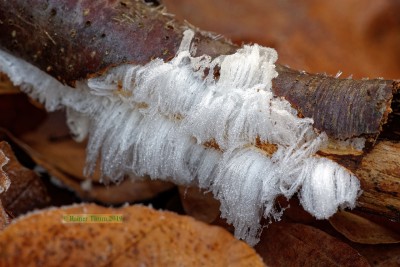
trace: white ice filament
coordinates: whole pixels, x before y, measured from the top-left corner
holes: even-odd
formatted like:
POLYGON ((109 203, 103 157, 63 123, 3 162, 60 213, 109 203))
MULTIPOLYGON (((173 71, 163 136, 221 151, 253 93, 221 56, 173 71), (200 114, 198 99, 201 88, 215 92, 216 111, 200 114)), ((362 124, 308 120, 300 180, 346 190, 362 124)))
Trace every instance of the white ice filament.
POLYGON ((235 225, 235 235, 251 244, 257 243, 260 230, 260 221, 263 216, 278 218, 280 214, 274 207, 275 197, 282 195, 288 198, 299 192, 301 202, 305 209, 318 218, 328 218, 340 207, 354 207, 359 190, 359 182, 353 175, 339 165, 327 159, 315 156, 316 152, 327 143, 327 135, 314 132, 312 118, 297 118, 297 113, 287 101, 276 96, 271 91, 272 79, 277 76, 274 64, 277 58, 275 50, 256 45, 244 47, 232 55, 222 56, 212 59, 206 55, 195 58, 189 53, 192 34, 188 29, 175 58, 168 62, 157 59, 143 66, 125 65, 115 67, 102 76, 78 82, 75 90, 63 85, 35 67, 0 50, 0 70, 9 75, 13 82, 33 97, 44 103, 48 111, 66 107, 68 111, 68 123, 75 136, 81 140, 88 134, 89 138, 86 173, 91 174, 99 157, 103 178, 118 182, 125 174, 148 175, 154 179, 170 180, 183 185, 196 184, 200 187, 210 189, 221 202, 222 216, 235 225), (271 155, 256 147, 257 141, 276 145, 277 151, 271 155), (218 149, 207 147, 206 142, 218 144, 218 149), (219 78, 213 75, 219 66, 219 78))

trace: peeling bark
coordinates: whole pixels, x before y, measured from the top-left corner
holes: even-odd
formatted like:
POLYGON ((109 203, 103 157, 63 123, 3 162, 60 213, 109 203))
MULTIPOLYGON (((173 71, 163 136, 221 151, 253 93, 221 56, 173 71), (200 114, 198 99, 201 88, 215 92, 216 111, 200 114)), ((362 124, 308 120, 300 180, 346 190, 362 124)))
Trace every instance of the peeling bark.
MULTIPOLYGON (((178 51, 184 29, 192 26, 179 23, 161 7, 150 6, 140 1, 124 1, 106 0, 94 2, 87 0, 49 1, 39 0, 29 1, 18 0, 14 1, 0 0, 0 47, 22 57, 64 83, 71 85, 77 80, 98 75, 110 67, 125 63, 144 64, 154 58, 171 59, 178 51)), ((331 158, 353 171, 361 181, 364 193, 359 202, 361 207, 371 212, 378 213, 392 219, 400 220, 400 201, 398 181, 400 174, 392 169, 397 167, 390 164, 398 162, 400 149, 395 142, 400 136, 398 127, 399 117, 399 82, 387 80, 363 80, 339 79, 324 75, 318 75, 301 72, 277 65, 279 76, 273 82, 273 90, 277 95, 286 98, 299 112, 299 116, 313 117, 316 129, 326 132, 330 139, 330 146, 319 154, 331 158), (376 159, 385 158, 385 150, 381 149, 384 144, 391 149, 393 159, 388 166, 377 166, 376 159), (367 141, 364 150, 341 142, 353 138, 363 138, 367 141), (393 141, 387 143, 379 143, 374 147, 379 137, 393 141)), ((193 47, 195 47, 194 55, 208 54, 213 57, 218 55, 235 53, 237 47, 225 39, 213 37, 212 34, 196 30, 193 47)))
POLYGON ((366 137, 370 144, 374 142, 382 129, 382 125, 386 123, 388 115, 391 111, 390 106, 394 91, 397 90, 395 82, 388 80, 377 79, 369 80, 338 79, 330 76, 310 74, 303 72, 297 72, 285 67, 279 66, 279 76, 275 79, 274 88, 274 92, 279 95, 283 96, 293 104, 304 117, 312 117, 315 121, 314 125, 317 129, 325 131, 330 136, 342 140, 357 137, 366 137))

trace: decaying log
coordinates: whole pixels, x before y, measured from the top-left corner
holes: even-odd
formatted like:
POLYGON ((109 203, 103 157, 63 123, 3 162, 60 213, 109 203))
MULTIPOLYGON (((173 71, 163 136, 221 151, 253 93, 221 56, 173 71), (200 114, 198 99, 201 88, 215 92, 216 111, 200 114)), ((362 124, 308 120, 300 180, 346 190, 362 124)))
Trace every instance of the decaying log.
POLYGON ((279 75, 275 80, 274 92, 278 95, 283 96, 295 106, 302 115, 313 118, 315 127, 326 132, 331 137, 336 139, 345 140, 356 137, 366 137, 370 144, 374 143, 383 126, 387 121, 388 116, 391 111, 391 104, 393 93, 399 89, 400 85, 398 82, 377 79, 371 80, 363 80, 339 79, 324 75, 314 75, 302 72, 294 71, 285 67, 279 66, 279 75))
POLYGON ((391 210, 393 218, 399 221, 400 217, 399 207, 400 185, 400 162, 399 158, 400 146, 400 142, 386 141, 379 141, 372 150, 371 152, 366 154, 358 165, 355 174, 360 177, 362 189, 365 191, 359 199, 359 204, 363 209, 376 211, 382 214, 389 214, 391 210))
MULTIPOLYGON (((154 7, 139 1, 98 1, 94 3, 88 0, 48 1, 41 0, 27 1, 19 0, 11 1, 1 0, 0 5, 0 47, 23 58, 63 82, 73 86, 76 80, 98 75, 108 68, 124 63, 144 64, 155 58, 170 59, 175 56, 181 42, 184 29, 192 26, 179 23, 161 7, 154 7)), ((299 112, 300 116, 313 117, 317 130, 326 132, 330 139, 330 146, 319 153, 331 158, 353 171, 361 181, 364 192, 359 199, 359 205, 364 209, 400 221, 400 177, 399 166, 400 152, 398 126, 399 94, 400 82, 385 80, 365 80, 339 79, 324 75, 316 75, 297 71, 277 65, 279 75, 273 82, 273 91, 279 96, 286 98, 299 112), (367 141, 362 148, 353 146, 351 141, 356 138, 367 141)), ((195 55, 207 54, 211 56, 234 53, 238 47, 223 38, 216 38, 211 34, 196 29, 196 34, 194 39, 195 55)))

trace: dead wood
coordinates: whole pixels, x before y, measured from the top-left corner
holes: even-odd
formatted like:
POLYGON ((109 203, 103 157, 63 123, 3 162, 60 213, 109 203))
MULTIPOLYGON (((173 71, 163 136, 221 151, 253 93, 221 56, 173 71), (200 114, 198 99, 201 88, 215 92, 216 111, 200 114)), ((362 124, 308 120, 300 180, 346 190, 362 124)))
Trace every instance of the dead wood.
MULTIPOLYGON (((71 85, 77 80, 102 74, 107 68, 125 63, 144 64, 155 58, 170 59, 175 56, 182 38, 184 29, 192 26, 178 22, 160 6, 154 7, 139 1, 91 1, 87 0, 49 1, 39 0, 29 1, 0 1, 0 47, 27 60, 64 83, 71 85)), ((400 177, 399 114, 399 81, 377 79, 365 80, 339 79, 325 75, 307 73, 294 70, 277 65, 279 75, 273 82, 273 91, 279 96, 286 98, 299 112, 300 116, 313 117, 317 130, 326 132, 330 139, 330 146, 319 154, 333 159, 354 172, 361 181, 364 192, 359 199, 360 208, 400 221, 400 177), (361 150, 342 142, 354 138, 365 138, 366 146, 361 150)), ((238 47, 223 38, 217 38, 212 34, 195 29, 196 33, 192 46, 196 48, 194 55, 207 54, 211 56, 234 53, 238 47)))

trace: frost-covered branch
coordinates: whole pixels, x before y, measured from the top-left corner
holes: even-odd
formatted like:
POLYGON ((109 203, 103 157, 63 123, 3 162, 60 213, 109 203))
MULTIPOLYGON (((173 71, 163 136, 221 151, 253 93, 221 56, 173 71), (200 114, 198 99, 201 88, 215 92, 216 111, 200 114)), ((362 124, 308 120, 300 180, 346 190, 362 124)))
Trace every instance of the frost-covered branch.
MULTIPOLYGON (((168 179, 180 184, 192 184, 211 189, 222 205, 222 215, 235 225, 237 236, 255 244, 259 230, 261 216, 278 218, 281 213, 274 208, 274 199, 280 195, 291 197, 297 192, 304 208, 319 218, 327 218, 340 207, 354 207, 360 184, 354 174, 366 185, 379 176, 371 177, 366 161, 374 152, 374 146, 383 126, 388 120, 398 120, 395 116, 390 117, 392 98, 397 97, 398 83, 384 80, 355 81, 295 71, 282 66, 275 66, 276 54, 274 50, 256 45, 239 48, 227 41, 177 22, 164 9, 151 7, 139 1, 18 1, 0 1, 0 45, 4 51, 0 53, 0 71, 7 73, 15 84, 20 85, 27 93, 43 102, 49 110, 67 107, 70 127, 80 140, 89 135, 88 174, 92 171, 99 155, 104 177, 113 180, 121 179, 126 173, 147 174, 153 178, 168 179), (51 76, 66 84, 62 85, 51 76)), ((383 195, 375 198, 360 198, 361 206, 398 220, 400 199, 392 194, 390 198, 383 195)), ((365 185, 366 194, 375 196, 377 190, 365 185)), ((389 136, 396 136, 395 132, 388 126, 389 136)), ((387 180, 378 182, 385 186, 387 180)))

